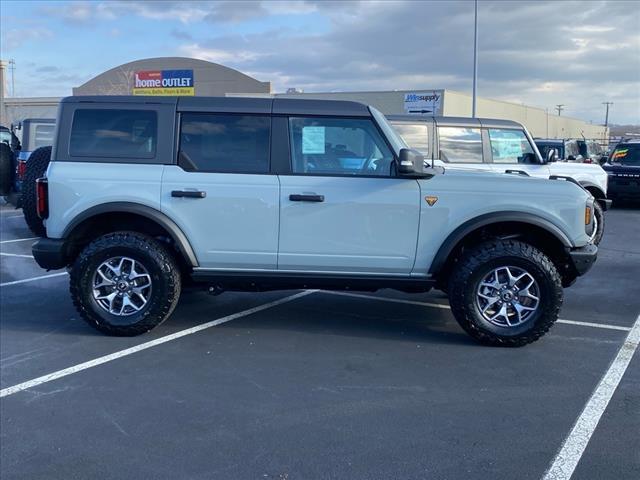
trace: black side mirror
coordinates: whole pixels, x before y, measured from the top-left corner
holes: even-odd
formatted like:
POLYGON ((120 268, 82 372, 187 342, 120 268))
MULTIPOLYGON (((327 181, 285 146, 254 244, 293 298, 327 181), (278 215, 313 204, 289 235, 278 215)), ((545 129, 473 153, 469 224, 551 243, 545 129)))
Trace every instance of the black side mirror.
POLYGON ((604 155, 599 158, 598 162, 600 165, 604 165, 607 161, 608 160, 608 156, 604 155))
POLYGON ((547 151, 546 156, 546 163, 557 162, 558 160, 558 153, 556 149, 551 148, 547 151))
POLYGON ((415 150, 406 148, 402 148, 399 153, 399 163, 397 171, 401 175, 422 174, 424 171, 424 158, 422 154, 415 150))

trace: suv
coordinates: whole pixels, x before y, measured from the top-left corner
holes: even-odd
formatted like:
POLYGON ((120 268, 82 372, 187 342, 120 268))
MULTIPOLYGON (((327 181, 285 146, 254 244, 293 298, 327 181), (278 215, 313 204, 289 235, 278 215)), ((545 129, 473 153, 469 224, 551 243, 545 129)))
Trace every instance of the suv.
POLYGON ((425 292, 435 286, 447 291, 456 320, 474 339, 494 345, 519 346, 539 339, 555 322, 562 302, 563 290, 592 266, 598 250, 589 240, 593 227, 593 197, 572 181, 549 181, 513 175, 443 173, 443 169, 425 169, 423 156, 407 147, 379 111, 358 103, 299 99, 172 97, 70 97, 61 101, 59 127, 46 177, 38 180, 38 206, 48 234, 33 245, 34 258, 45 269, 69 268, 71 297, 84 320, 107 334, 134 335, 146 332, 165 320, 176 306, 183 284, 201 285, 214 294, 226 290, 254 291, 313 288, 375 291, 384 287, 409 292, 425 292))
MULTIPOLYGON (((512 121, 480 118, 436 117, 418 117, 410 115, 388 115, 390 122, 410 146, 419 150, 434 165, 445 166, 449 169, 484 170, 499 173, 511 173, 545 178, 556 177, 568 177, 575 180, 597 199, 595 206, 595 218, 596 226, 591 237, 592 243, 599 244, 604 233, 604 212, 611 206, 611 201, 607 199, 607 173, 598 165, 580 164, 557 162, 552 150, 542 157, 527 130, 522 124, 512 121)), ((576 141, 570 145, 575 145, 578 154, 576 141)))
POLYGON ((607 162, 602 166, 609 176, 609 188, 611 199, 627 199, 640 200, 640 140, 627 140, 617 144, 607 162))
POLYGON ((540 153, 542 158, 548 158, 550 150, 555 150, 554 160, 558 161, 577 162, 581 163, 583 159, 580 152, 580 146, 577 139, 548 139, 534 138, 534 141, 540 153))

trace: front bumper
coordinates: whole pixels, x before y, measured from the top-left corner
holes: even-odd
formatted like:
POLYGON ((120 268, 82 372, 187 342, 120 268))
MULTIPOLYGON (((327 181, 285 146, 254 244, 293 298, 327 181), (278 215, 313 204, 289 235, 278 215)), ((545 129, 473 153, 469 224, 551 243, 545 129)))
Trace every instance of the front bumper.
POLYGON ((591 244, 582 247, 569 250, 569 257, 578 276, 582 276, 590 270, 597 258, 598 246, 591 244))
POLYGON ((66 242, 62 239, 57 239, 41 238, 32 245, 32 252, 35 260, 39 266, 45 269, 50 270, 60 269, 68 265, 66 250, 66 242))

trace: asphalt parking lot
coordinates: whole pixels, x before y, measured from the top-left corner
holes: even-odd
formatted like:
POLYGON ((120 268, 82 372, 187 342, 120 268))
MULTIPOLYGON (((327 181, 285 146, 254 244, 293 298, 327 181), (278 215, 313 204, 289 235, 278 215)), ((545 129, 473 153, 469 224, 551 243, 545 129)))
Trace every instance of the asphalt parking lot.
POLYGON ((0 206, 1 247, 0 296, 0 478, 27 478, 362 479, 541 479, 551 466, 549 478, 567 478, 563 465, 576 461, 574 479, 640 479, 640 354, 635 353, 640 320, 640 207, 617 208, 607 213, 607 228, 596 267, 567 291, 560 321, 540 342, 518 349, 479 347, 457 326, 441 293, 410 295, 389 291, 361 295, 317 292, 227 293, 214 297, 198 292, 187 292, 171 318, 149 334, 133 338, 104 337, 79 319, 69 297, 65 272, 43 272, 30 257, 31 235, 18 211, 0 206))

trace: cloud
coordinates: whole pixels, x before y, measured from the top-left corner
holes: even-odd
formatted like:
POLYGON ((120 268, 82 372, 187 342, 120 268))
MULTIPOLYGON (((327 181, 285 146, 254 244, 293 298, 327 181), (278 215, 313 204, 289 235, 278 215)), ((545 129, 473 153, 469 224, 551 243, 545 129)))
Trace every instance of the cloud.
POLYGON ((53 32, 49 29, 44 27, 30 26, 24 26, 26 27, 3 29, 2 36, 2 47, 3 53, 16 49, 28 43, 48 40, 54 37, 53 32))

